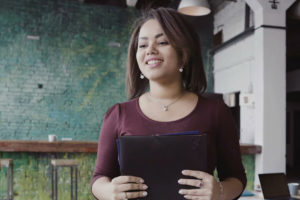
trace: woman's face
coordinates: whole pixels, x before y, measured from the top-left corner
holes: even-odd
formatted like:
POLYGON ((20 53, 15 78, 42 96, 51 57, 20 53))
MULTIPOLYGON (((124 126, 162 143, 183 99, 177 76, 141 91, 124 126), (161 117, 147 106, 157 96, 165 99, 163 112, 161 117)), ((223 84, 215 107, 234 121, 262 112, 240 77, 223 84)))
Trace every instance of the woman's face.
POLYGON ((157 20, 152 19, 145 22, 142 26, 139 33, 138 40, 138 45, 136 55, 137 62, 141 71, 144 75, 147 78, 151 81, 167 82, 174 81, 181 81, 181 74, 179 71, 180 66, 177 53, 175 49, 171 46, 167 37, 162 28, 157 20))

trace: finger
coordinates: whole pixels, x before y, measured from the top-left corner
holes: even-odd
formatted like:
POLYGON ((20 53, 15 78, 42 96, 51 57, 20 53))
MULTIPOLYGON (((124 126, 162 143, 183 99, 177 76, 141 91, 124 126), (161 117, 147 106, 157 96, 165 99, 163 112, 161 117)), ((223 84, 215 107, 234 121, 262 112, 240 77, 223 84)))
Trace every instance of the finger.
POLYGON ((207 200, 208 198, 204 196, 198 196, 188 195, 184 195, 184 198, 194 200, 207 200))
POLYGON ((203 180, 195 179, 180 179, 179 178, 178 183, 182 185, 187 185, 201 188, 203 184, 203 180))
POLYGON ((209 176, 212 176, 209 174, 201 171, 189 170, 184 170, 183 169, 182 174, 188 176, 192 176, 199 179, 204 179, 209 176))
POLYGON ((179 194, 186 195, 201 196, 205 195, 204 194, 202 190, 200 189, 180 189, 179 192, 179 194))
POLYGON ((147 185, 143 184, 135 184, 131 183, 129 184, 121 184, 116 187, 116 192, 122 192, 136 190, 145 190, 149 187, 147 185))
POLYGON ((149 194, 145 191, 140 191, 138 192, 126 192, 126 199, 131 199, 135 198, 144 197, 148 195, 149 194))
POLYGON ((122 184, 131 182, 132 183, 142 183, 145 181, 142 178, 133 176, 117 176, 119 177, 114 177, 116 178, 112 179, 112 183, 117 184, 122 184))

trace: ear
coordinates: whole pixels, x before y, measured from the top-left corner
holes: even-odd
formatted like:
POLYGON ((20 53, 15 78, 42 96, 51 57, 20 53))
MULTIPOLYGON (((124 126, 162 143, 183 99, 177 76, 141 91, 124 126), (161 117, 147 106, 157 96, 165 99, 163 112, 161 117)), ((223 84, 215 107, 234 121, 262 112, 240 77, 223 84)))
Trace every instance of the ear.
POLYGON ((186 67, 187 65, 188 58, 188 54, 183 52, 182 51, 180 55, 179 53, 179 66, 181 66, 186 67))

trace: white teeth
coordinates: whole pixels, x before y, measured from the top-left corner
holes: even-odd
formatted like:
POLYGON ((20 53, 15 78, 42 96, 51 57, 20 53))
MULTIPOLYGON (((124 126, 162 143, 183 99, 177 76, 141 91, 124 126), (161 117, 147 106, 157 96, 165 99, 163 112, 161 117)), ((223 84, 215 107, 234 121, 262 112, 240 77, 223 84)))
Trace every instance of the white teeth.
POLYGON ((161 60, 151 60, 147 62, 147 64, 152 65, 152 64, 161 63, 163 61, 161 60))

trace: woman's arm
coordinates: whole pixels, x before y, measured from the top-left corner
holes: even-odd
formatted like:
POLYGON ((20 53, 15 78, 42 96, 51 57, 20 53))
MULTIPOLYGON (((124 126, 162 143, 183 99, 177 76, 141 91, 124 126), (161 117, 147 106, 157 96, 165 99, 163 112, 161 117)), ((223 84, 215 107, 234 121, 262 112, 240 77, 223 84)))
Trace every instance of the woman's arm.
POLYGON ((94 182, 92 186, 92 193, 96 198, 100 200, 104 200, 109 199, 111 189, 110 188, 110 182, 111 182, 110 178, 106 177, 101 177, 94 182))
POLYGON ((222 200, 230 200, 235 198, 241 194, 244 188, 242 183, 239 179, 235 178, 228 178, 223 181, 219 183, 220 188, 220 192, 219 199, 222 200))

